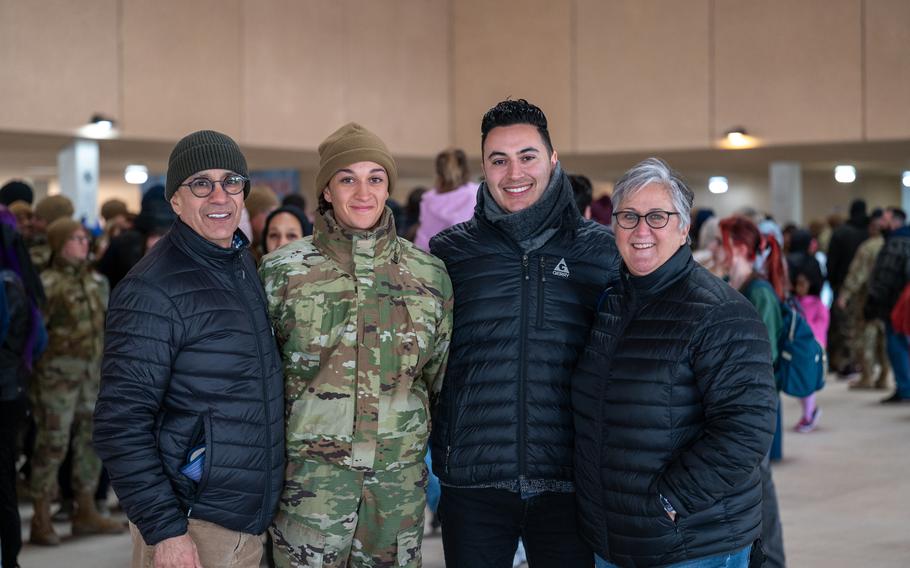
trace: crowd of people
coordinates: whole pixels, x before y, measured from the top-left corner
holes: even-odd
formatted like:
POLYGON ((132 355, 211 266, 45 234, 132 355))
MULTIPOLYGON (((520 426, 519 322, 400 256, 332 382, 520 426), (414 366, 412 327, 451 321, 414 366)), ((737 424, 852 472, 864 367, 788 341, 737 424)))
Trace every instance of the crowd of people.
MULTIPOLYGON (((137 215, 116 199, 101 205, 104 230, 96 235, 74 217, 73 204, 61 194, 35 201, 31 186, 15 180, 0 188, 0 340, 0 448, 0 541, 3 566, 16 567, 21 546, 17 488, 27 490, 34 507, 28 539, 35 545, 59 546, 53 514, 67 514, 74 535, 132 533, 134 567, 259 566, 264 554, 272 566, 420 566, 427 496, 449 567, 512 567, 517 549, 531 567, 704 566, 785 566, 786 558, 770 462, 781 455, 780 385, 775 378, 787 306, 794 306, 828 354, 831 370, 856 389, 887 389, 891 373, 896 385, 886 404, 910 401, 909 297, 910 229, 900 208, 868 210, 861 199, 851 205, 849 219, 783 226, 751 209, 721 218, 694 204, 694 194, 679 174, 657 157, 636 164, 595 201, 590 179, 563 171, 542 110, 521 98, 497 103, 481 119, 482 175, 474 182, 464 151, 450 148, 437 155, 434 187, 413 191, 403 208, 390 199, 398 182, 397 163, 380 137, 358 123, 345 124, 320 143, 314 214, 296 193, 280 200, 269 187, 252 185, 245 156, 231 137, 204 129, 179 140, 169 157, 166 184, 146 190, 137 215), (110 487, 129 522, 121 524, 106 511, 110 487)), ((805 435, 818 427, 823 413, 815 392, 806 392, 795 431, 805 435)))

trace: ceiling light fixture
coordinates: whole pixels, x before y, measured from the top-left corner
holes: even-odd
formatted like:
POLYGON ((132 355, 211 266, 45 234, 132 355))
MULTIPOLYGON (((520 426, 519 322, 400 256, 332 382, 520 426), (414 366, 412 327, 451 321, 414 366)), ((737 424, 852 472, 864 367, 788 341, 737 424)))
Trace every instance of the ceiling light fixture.
POLYGON ((115 128, 116 122, 112 119, 99 113, 95 113, 90 119, 88 123, 83 126, 79 129, 79 134, 84 137, 95 139, 105 139, 114 138, 116 134, 115 128))
POLYGON ((725 131, 723 140, 721 146, 728 149, 743 149, 756 147, 759 141, 754 137, 748 134, 745 128, 741 126, 736 126, 725 131))
POLYGON ((708 188, 711 193, 717 194, 721 194, 727 192, 729 187, 727 178, 722 176, 713 176, 709 178, 708 188))
POLYGON ((856 168, 851 165, 838 165, 835 167, 834 174, 835 180, 840 183, 853 183, 856 178, 856 168))
POLYGON ((910 188, 910 170, 908 170, 903 172, 902 177, 902 185, 905 187, 910 188))
POLYGON ((126 166, 124 177, 126 182, 131 184, 140 185, 144 183, 148 180, 148 169, 145 165, 134 164, 126 166))

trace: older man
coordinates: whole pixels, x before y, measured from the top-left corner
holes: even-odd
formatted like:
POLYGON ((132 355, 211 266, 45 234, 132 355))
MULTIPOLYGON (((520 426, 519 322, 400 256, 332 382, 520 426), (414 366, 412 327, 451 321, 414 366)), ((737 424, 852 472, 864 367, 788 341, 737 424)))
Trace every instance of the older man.
POLYGON ((454 327, 448 371, 433 421, 432 464, 443 485, 439 510, 447 565, 455 567, 509 567, 521 536, 531 566, 591 567, 594 557, 577 533, 573 479, 573 428, 570 401, 570 375, 583 346, 599 295, 616 274, 618 259, 614 240, 605 227, 581 218, 568 177, 563 172, 551 143, 544 112, 524 100, 506 100, 486 112, 481 125, 484 181, 480 188, 473 219, 442 232, 430 241, 431 252, 445 262, 454 287, 454 327))
POLYGON ((272 519, 282 487, 284 462, 283 387, 281 363, 266 311, 265 297, 243 235, 237 228, 249 186, 246 161, 235 142, 225 134, 201 130, 182 139, 173 150, 168 165, 166 196, 178 218, 170 232, 134 267, 114 291, 108 314, 101 390, 96 407, 94 441, 130 522, 134 541, 133 566, 178 567, 221 566, 258 568, 262 553, 261 536, 272 519))

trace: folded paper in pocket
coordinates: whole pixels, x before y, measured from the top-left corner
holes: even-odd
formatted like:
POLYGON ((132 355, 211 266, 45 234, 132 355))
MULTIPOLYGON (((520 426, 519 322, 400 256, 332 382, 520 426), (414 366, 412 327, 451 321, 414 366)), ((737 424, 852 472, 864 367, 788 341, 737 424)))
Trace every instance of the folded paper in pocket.
POLYGON ((180 472, 197 483, 201 480, 205 457, 205 447, 203 444, 192 449, 187 456, 187 462, 180 468, 180 472))

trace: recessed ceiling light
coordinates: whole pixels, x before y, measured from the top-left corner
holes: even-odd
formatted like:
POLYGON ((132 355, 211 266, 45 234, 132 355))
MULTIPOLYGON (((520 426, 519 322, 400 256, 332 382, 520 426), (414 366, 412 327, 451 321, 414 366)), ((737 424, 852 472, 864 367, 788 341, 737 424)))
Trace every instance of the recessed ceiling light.
POLYGON ((838 165, 835 167, 834 174, 835 180, 840 183, 851 183, 855 181, 856 177, 856 168, 851 165, 838 165))
POLYGON ((135 164, 131 165, 128 165, 125 170, 124 177, 127 183, 139 185, 145 183, 148 179, 148 168, 144 165, 135 164))
POLYGON ((727 178, 722 176, 714 176, 709 178, 708 188, 711 193, 717 194, 721 194, 727 192, 729 187, 727 178))

